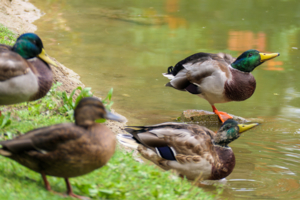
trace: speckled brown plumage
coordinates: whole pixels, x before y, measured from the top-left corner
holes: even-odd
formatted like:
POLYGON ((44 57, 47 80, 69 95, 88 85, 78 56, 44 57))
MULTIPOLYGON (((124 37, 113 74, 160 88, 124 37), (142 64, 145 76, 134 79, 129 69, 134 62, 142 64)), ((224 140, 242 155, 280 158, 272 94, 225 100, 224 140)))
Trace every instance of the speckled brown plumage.
POLYGON ((113 133, 103 124, 95 124, 84 128, 77 126, 74 124, 60 124, 31 131, 11 141, 0 142, 3 147, 3 150, 8 150, 12 155, 8 158, 10 158, 34 171, 48 175, 66 178, 79 176, 90 172, 103 166, 113 154, 115 149, 115 138, 113 133))
MULTIPOLYGON (((102 103, 97 98, 83 98, 75 110, 75 124, 70 123, 60 124, 33 130, 12 140, 4 141, 0 142, 1 147, 0 154, 14 160, 32 170, 41 173, 45 182, 46 188, 50 188, 44 175, 50 175, 65 178, 68 187, 68 178, 82 175, 88 173, 105 165, 113 154, 115 150, 116 141, 115 136, 104 124, 100 124, 93 122, 97 119, 102 118, 107 118, 117 120, 122 118, 112 118, 113 114, 108 115, 102 103)), ((69 194, 73 196, 75 194, 69 194)))
POLYGON ((193 172, 176 169, 176 162, 185 165, 201 163, 204 159, 211 166, 211 170, 208 172, 203 172, 203 179, 210 179, 215 180, 223 178, 229 175, 232 171, 235 165, 235 161, 233 151, 228 147, 222 147, 215 145, 213 141, 216 133, 202 126, 193 124, 173 123, 165 123, 151 126, 144 126, 134 127, 134 129, 130 128, 124 129, 130 133, 139 144, 138 149, 142 156, 150 160, 165 170, 174 169, 184 176, 191 180, 197 178, 193 172), (168 146, 173 148, 176 153, 176 161, 167 160, 161 157, 156 154, 156 147, 161 147, 163 146, 168 146))

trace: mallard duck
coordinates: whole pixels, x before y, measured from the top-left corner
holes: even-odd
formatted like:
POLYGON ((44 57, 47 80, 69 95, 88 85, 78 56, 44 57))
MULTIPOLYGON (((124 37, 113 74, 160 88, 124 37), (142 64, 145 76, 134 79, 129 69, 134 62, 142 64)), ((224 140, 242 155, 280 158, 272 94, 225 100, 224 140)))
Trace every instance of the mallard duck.
POLYGON ((241 134, 243 132, 259 124, 256 123, 248 124, 239 124, 235 121, 229 118, 220 128, 218 132, 216 133, 204 127, 195 124, 173 123, 171 122, 159 124, 151 126, 138 126, 124 129, 132 135, 124 134, 119 134, 117 137, 120 143, 137 149, 143 157, 151 161, 160 167, 166 170, 175 169, 181 177, 185 177, 190 180, 198 179, 205 180, 218 180, 226 177, 233 171, 235 164, 235 156, 228 144, 238 138, 241 134))
POLYGON ((218 111, 214 105, 216 103, 223 103, 231 101, 242 101, 251 97, 255 90, 256 86, 256 82, 251 72, 259 65, 266 61, 279 56, 279 53, 261 53, 256 50, 248 50, 243 53, 236 59, 231 56, 232 55, 221 53, 217 54, 203 53, 197 53, 186 58, 175 65, 175 67, 169 67, 167 72, 162 75, 172 80, 165 85, 183 91, 187 91, 207 100, 211 105, 214 113, 218 115, 220 120, 223 122, 233 117, 224 112, 218 111))
POLYGON ((115 151, 116 140, 113 132, 103 124, 96 123, 95 120, 103 118, 120 121, 124 121, 124 118, 111 113, 106 110, 101 101, 96 98, 90 97, 81 100, 74 111, 75 124, 71 123, 64 123, 36 129, 28 132, 23 135, 19 136, 14 139, 0 142, 0 154, 16 161, 22 165, 36 172, 40 173, 45 184, 46 190, 52 190, 47 180, 46 175, 61 177, 65 179, 67 190, 67 194, 74 197, 84 198, 73 193, 69 182, 69 178, 83 175, 101 167, 106 164, 115 151))
POLYGON ((52 85, 53 75, 49 64, 56 66, 56 63, 49 58, 44 50, 42 41, 35 33, 26 33, 19 36, 13 47, 4 44, 0 44, 0 105, 7 105, 36 100, 46 95, 52 85))

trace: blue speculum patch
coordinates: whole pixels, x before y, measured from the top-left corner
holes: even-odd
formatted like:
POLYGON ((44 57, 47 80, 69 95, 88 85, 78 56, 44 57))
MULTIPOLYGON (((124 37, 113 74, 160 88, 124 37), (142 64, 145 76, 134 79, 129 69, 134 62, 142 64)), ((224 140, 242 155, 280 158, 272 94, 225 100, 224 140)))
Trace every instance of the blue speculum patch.
POLYGON ((166 146, 164 147, 158 147, 156 148, 159 153, 161 157, 167 160, 176 160, 174 153, 170 147, 166 146))

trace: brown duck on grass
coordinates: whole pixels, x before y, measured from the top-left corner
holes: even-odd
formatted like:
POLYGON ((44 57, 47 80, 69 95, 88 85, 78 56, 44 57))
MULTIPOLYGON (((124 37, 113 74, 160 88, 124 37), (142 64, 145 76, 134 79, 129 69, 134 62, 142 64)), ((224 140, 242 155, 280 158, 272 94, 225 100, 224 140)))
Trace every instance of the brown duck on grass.
POLYGON ((53 76, 49 64, 56 66, 56 63, 49 58, 44 50, 42 41, 35 33, 26 33, 19 36, 13 47, 4 44, 0 44, 0 105, 7 105, 36 100, 45 96, 52 86, 53 76))
POLYGON ((268 54, 259 52, 256 50, 247 50, 236 59, 231 56, 232 55, 221 53, 217 54, 203 53, 197 53, 186 58, 175 65, 175 67, 169 67, 167 72, 162 75, 172 80, 165 85, 183 91, 187 91, 207 100, 211 105, 214 113, 218 115, 220 120, 223 122, 233 117, 224 112, 218 111, 214 105, 216 103, 223 103, 233 101, 242 101, 251 97, 255 90, 256 86, 256 82, 251 72, 259 65, 266 61, 279 56, 279 53, 272 53, 268 54))
POLYGON ((120 143, 130 147, 137 148, 140 154, 145 158, 151 161, 160 167, 166 170, 174 169, 178 172, 180 176, 184 176, 191 180, 218 180, 226 177, 233 171, 235 164, 235 156, 228 144, 238 138, 241 134, 243 132, 259 124, 256 123, 250 124, 238 124, 235 120, 229 119, 222 125, 217 133, 214 132, 202 126, 193 124, 175 123, 170 122, 149 126, 138 126, 124 129, 132 135, 120 134, 117 137, 120 143))
POLYGON ((28 168, 41 174, 47 190, 52 190, 46 178, 46 175, 61 177, 65 179, 68 195, 79 198, 86 198, 74 194, 68 179, 71 177, 81 176, 101 167, 106 164, 115 151, 115 134, 103 124, 96 123, 95 120, 103 118, 120 121, 125 119, 106 111, 101 101, 95 98, 83 98, 79 103, 74 112, 75 124, 71 123, 64 123, 36 129, 28 132, 14 139, 0 142, 0 154, 14 160, 28 168))

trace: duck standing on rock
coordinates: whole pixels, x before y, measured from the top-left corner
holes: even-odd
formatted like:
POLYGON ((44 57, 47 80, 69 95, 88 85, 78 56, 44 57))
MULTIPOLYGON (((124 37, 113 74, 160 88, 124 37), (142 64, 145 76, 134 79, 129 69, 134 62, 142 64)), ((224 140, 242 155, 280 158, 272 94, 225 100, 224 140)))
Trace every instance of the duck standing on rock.
POLYGON ((202 126, 194 124, 175 123, 170 122, 149 126, 138 126, 124 129, 132 135, 124 134, 119 134, 117 137, 120 143, 130 147, 137 148, 140 154, 145 158, 151 161, 160 167, 166 170, 174 169, 178 172, 180 176, 184 176, 190 180, 198 179, 199 180, 217 180, 227 177, 233 170, 235 166, 235 156, 228 144, 238 138, 241 134, 243 132, 259 124, 255 123, 249 124, 239 124, 235 121, 229 118, 220 128, 218 132, 216 133, 202 126))
POLYGON ((41 174, 47 190, 52 190, 45 176, 47 175, 65 178, 67 189, 67 194, 74 197, 85 199, 86 198, 74 194, 69 182, 69 178, 83 175, 88 173, 105 165, 114 153, 115 149, 116 141, 114 133, 103 124, 96 123, 95 120, 104 118, 119 121, 124 121, 124 117, 118 116, 107 111, 101 101, 96 98, 88 97, 81 100, 75 109, 74 113, 75 123, 64 123, 36 129, 28 132, 23 135, 19 136, 14 139, 0 142, 0 155, 7 157, 16 161, 22 165, 32 170, 41 174))
POLYGON ((162 75, 172 80, 165 85, 183 91, 187 91, 207 100, 211 105, 214 113, 218 115, 223 124, 228 119, 233 117, 224 112, 218 111, 214 105, 216 103, 225 103, 231 101, 242 101, 251 97, 255 90, 256 86, 256 82, 251 72, 258 66, 266 61, 279 56, 279 53, 261 53, 256 50, 248 50, 243 53, 236 59, 231 56, 232 55, 221 53, 216 54, 204 53, 196 53, 179 62, 173 68, 172 66, 168 68, 168 72, 162 75))
POLYGON ((56 63, 49 58, 44 50, 42 41, 35 33, 26 33, 19 36, 13 47, 4 44, 0 44, 0 105, 7 105, 36 100, 45 96, 52 86, 53 79, 53 75, 49 64, 56 66, 56 63))

